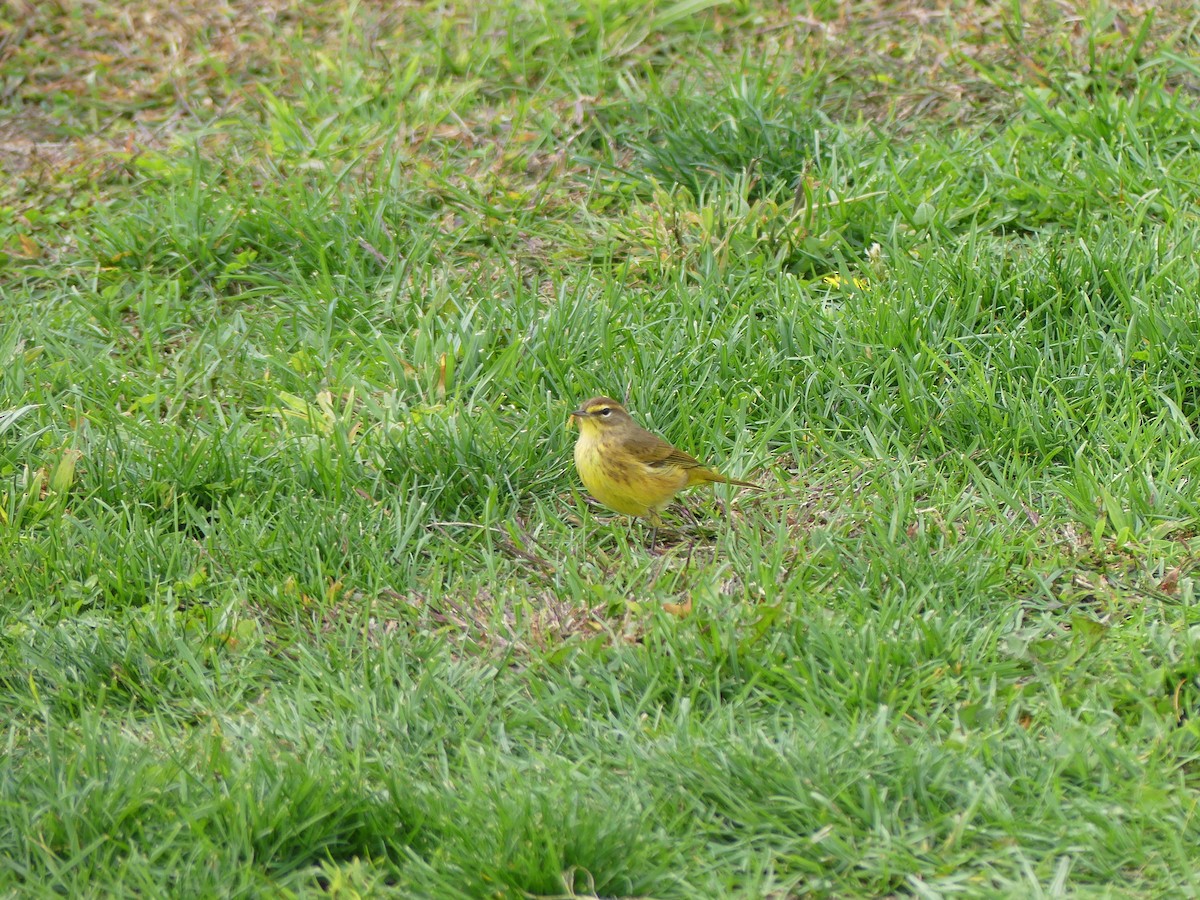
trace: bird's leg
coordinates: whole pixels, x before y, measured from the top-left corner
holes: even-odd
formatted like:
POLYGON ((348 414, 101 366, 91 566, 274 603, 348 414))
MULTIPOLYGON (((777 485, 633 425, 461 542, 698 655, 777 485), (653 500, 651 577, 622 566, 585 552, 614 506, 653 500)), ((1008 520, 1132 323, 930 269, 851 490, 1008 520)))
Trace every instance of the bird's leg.
POLYGON ((648 517, 651 525, 651 529, 649 543, 649 551, 653 554, 656 544, 657 531, 662 521, 656 510, 651 510, 648 517))

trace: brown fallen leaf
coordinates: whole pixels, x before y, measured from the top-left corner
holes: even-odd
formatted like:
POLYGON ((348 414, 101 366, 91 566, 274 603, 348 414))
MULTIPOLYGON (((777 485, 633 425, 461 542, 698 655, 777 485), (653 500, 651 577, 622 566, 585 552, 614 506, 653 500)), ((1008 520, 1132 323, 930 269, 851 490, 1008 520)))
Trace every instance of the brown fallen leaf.
POLYGON ((1168 571, 1159 583, 1158 588, 1165 593, 1174 594, 1178 588, 1178 584, 1181 573, 1181 568, 1177 566, 1168 571))
POLYGON ((690 598, 681 604, 669 603, 663 603, 663 609, 667 612, 680 618, 685 618, 690 615, 693 609, 693 600, 690 598))

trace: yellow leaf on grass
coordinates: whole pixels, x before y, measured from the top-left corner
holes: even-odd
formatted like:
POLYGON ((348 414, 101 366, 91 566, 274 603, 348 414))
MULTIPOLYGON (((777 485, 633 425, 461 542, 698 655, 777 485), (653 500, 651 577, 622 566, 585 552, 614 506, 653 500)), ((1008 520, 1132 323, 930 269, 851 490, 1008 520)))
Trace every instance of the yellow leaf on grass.
POLYGON ((41 249, 37 242, 26 235, 19 235, 18 240, 20 247, 20 252, 15 254, 23 258, 30 259, 35 259, 41 255, 41 249))

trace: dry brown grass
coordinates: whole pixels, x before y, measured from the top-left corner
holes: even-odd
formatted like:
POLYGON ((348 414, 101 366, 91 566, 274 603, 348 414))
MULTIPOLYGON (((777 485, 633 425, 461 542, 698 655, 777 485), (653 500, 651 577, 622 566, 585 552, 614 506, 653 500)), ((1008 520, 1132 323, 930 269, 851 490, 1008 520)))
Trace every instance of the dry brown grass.
MULTIPOLYGON (((286 96, 303 73, 305 56, 336 50, 345 33, 350 4, 341 1, 259 0, 238 3, 154 0, 58 0, 54 3, 6 0, 0 26, 0 70, 4 111, 0 118, 0 150, 9 171, 39 164, 54 165, 99 151, 163 145, 173 136, 238 110, 264 86, 286 96)), ((1147 48, 1196 23, 1195 4, 1179 0, 1150 4, 1117 0, 1108 4, 1110 25, 1099 41, 1084 27, 1091 4, 1050 0, 1024 4, 1024 21, 1014 22, 1011 5, 972 1, 905 2, 859 2, 840 5, 838 17, 819 19, 801 4, 775 4, 746 18, 720 8, 712 14, 719 42, 732 54, 749 48, 768 53, 831 55, 858 68, 863 90, 854 97, 864 115, 903 122, 914 117, 966 118, 997 102, 999 90, 980 70, 992 68, 1020 81, 1039 82, 1056 60, 1085 72, 1090 48, 1119 53, 1151 11, 1155 15, 1147 48)), ((374 2, 355 4, 353 28, 362 46, 385 45, 412 35, 418 19, 432 15, 411 5, 374 2)), ((436 14, 461 29, 469 26, 471 4, 453 4, 436 14)), ((654 42, 646 40, 631 52, 649 56, 654 42)))
MULTIPOLYGON (((469 82, 473 76, 437 62, 438 54, 498 45, 505 35, 480 25, 473 3, 448 4, 437 9, 374 0, 351 5, 344 0, 223 2, 148 0, 5 0, 0 5, 0 161, 0 206, 12 207, 25 234, 6 249, 26 259, 41 255, 39 225, 23 218, 30 209, 79 209, 106 202, 143 177, 135 162, 146 151, 169 151, 190 134, 225 130, 222 121, 259 117, 263 93, 293 97, 321 60, 350 58, 384 73, 420 57, 422 79, 469 82)), ((1052 0, 1021 4, 1023 19, 1015 20, 1012 5, 969 0, 865 2, 841 3, 835 17, 818 18, 811 3, 760 5, 747 14, 725 6, 709 11, 714 57, 791 58, 824 70, 845 88, 830 91, 834 115, 859 117, 902 132, 920 122, 1004 121, 1019 90, 1089 77, 1091 58, 1120 59, 1142 37, 1140 57, 1196 28, 1195 5, 1179 0, 1153 4, 1114 0, 1097 12, 1095 4, 1052 0)), ((548 135, 502 128, 513 112, 502 97, 528 90, 517 73, 498 72, 492 94, 408 134, 408 153, 436 160, 447 143, 474 148, 460 166, 465 194, 486 187, 494 196, 538 195, 542 218, 556 202, 578 210, 584 201, 572 188, 587 182, 567 160, 573 143, 607 99, 549 90, 538 98, 547 120, 561 123, 548 135)), ((667 80, 681 76, 686 67, 669 64, 670 38, 652 33, 612 58, 614 68, 654 67, 667 80)), ((530 1, 517 5, 527 13, 541 5, 530 1)), ((583 27, 566 12, 567 28, 583 27)))

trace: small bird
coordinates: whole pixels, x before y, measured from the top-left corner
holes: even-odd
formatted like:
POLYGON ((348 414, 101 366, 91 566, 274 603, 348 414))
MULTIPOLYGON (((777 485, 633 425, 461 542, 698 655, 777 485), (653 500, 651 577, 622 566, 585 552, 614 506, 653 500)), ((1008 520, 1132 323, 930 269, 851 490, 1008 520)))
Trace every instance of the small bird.
POLYGON ((620 402, 606 396, 599 396, 588 400, 569 415, 579 423, 580 433, 573 450, 576 468, 584 485, 595 498, 606 506, 623 514, 646 517, 652 525, 650 542, 652 548, 661 520, 659 514, 679 491, 698 484, 727 483, 762 490, 758 485, 724 476, 637 424, 620 402))

